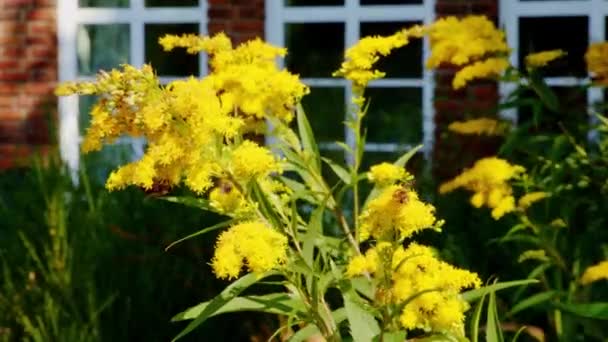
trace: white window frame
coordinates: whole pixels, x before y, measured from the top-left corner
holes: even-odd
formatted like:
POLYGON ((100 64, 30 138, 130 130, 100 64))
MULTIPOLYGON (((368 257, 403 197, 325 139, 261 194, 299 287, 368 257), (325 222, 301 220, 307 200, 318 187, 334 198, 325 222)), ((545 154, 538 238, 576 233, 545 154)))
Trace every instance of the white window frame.
MULTIPOLYGON (((435 0, 424 0, 422 4, 392 5, 360 5, 358 0, 344 0, 344 6, 286 6, 284 0, 266 0, 266 20, 265 24, 266 40, 273 45, 285 46, 285 24, 299 23, 303 24, 314 23, 341 23, 345 24, 344 42, 346 49, 354 44, 360 39, 360 22, 386 22, 413 21, 420 22, 425 25, 432 23, 435 15, 435 0)), ((418 87, 422 89, 422 97, 423 147, 422 151, 426 159, 430 161, 430 154, 433 147, 435 126, 433 105, 434 79, 433 72, 424 67, 424 62, 430 54, 430 45, 428 39, 424 38, 421 64, 423 72, 422 77, 412 78, 392 78, 376 80, 370 83, 369 87, 418 87)), ((352 97, 352 87, 345 79, 329 78, 303 78, 303 82, 312 87, 341 87, 345 89, 345 108, 348 108, 352 97)), ((378 143, 370 142, 365 145, 366 151, 375 152, 395 152, 409 149, 414 146, 394 143, 378 143)), ((345 127, 345 142, 352 147, 354 143, 354 135, 345 127)), ((330 144, 322 147, 328 149, 340 149, 336 144, 330 144)), ((279 63, 282 68, 284 64, 282 60, 279 63)))
MULTIPOLYGON (((518 44, 519 38, 519 19, 532 17, 536 18, 549 17, 565 17, 584 16, 588 18, 588 38, 589 44, 606 40, 605 32, 606 18, 608 14, 608 1, 602 0, 585 0, 581 1, 565 0, 541 1, 500 0, 499 12, 501 25, 506 31, 508 45, 513 49, 509 60, 514 67, 519 67, 519 48, 518 44)), ((576 86, 584 83, 586 78, 568 77, 545 77, 548 86, 576 86)), ((603 100, 603 93, 601 88, 593 87, 587 91, 587 104, 590 106, 595 103, 603 100)), ((516 123, 518 119, 517 109, 509 109, 501 112, 501 117, 516 123)), ((501 97, 505 97, 515 89, 517 85, 503 82, 500 86, 501 97)), ((589 123, 595 122, 594 115, 589 115, 589 123)), ((593 132, 591 132, 589 138, 593 139, 593 132)))
MULTIPOLYGON (((58 63, 58 74, 59 82, 78 80, 90 80, 94 77, 81 77, 78 73, 77 50, 77 31, 79 25, 94 24, 129 24, 129 31, 130 57, 129 64, 139 68, 145 64, 145 24, 199 24, 199 34, 205 35, 207 31, 208 17, 206 0, 199 0, 199 5, 194 7, 145 7, 145 0, 129 0, 130 7, 78 7, 78 0, 57 0, 58 63)), ((79 162, 79 146, 81 139, 79 127, 79 98, 75 95, 58 98, 59 122, 59 141, 61 157, 73 174, 78 170, 79 162)), ((135 155, 143 153, 143 140, 129 140, 135 155)), ((207 64, 205 54, 199 54, 199 76, 207 73, 207 64)), ((160 81, 166 83, 178 77, 160 77, 160 81)))

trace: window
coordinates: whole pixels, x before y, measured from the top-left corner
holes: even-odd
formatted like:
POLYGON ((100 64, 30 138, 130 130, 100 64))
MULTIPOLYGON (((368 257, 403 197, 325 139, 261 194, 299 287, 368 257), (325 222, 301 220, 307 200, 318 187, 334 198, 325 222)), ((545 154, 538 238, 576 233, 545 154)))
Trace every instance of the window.
MULTIPOLYGON (((188 33, 205 34, 207 29, 207 13, 206 0, 59 0, 57 6, 59 53, 59 81, 78 80, 91 80, 99 70, 109 70, 126 62, 140 68, 145 63, 150 63, 159 76, 161 82, 168 82, 177 78, 189 75, 201 75, 206 73, 206 58, 202 55, 190 55, 180 51, 165 53, 158 44, 158 38, 166 33, 177 34, 188 33)), ((71 96, 59 98, 60 146, 62 157, 72 170, 77 170, 79 161, 79 142, 89 120, 88 115, 91 106, 95 100, 94 96, 84 97, 71 96)), ((142 154, 144 141, 132 140, 118 141, 114 152, 108 147, 108 152, 115 155, 124 154, 125 146, 133 150, 126 154, 142 154)))
MULTIPOLYGON (((311 87, 311 92, 302 101, 324 154, 336 158, 344 156, 335 141, 344 140, 352 146, 354 138, 343 124, 352 95, 352 88, 345 79, 332 78, 331 73, 338 69, 343 59, 344 50, 358 41, 361 37, 378 34, 385 35, 415 24, 429 24, 433 19, 434 1, 430 0, 277 0, 266 2, 266 38, 270 43, 288 48, 288 54, 283 63, 289 70, 300 75, 303 81, 311 87)), ((365 94, 372 101, 365 121, 368 131, 366 147, 369 159, 364 161, 364 168, 373 161, 394 159, 403 152, 418 144, 423 143, 426 156, 432 149, 434 124, 432 111, 433 81, 431 73, 422 66, 429 50, 427 41, 417 40, 379 62, 379 69, 387 72, 386 78, 372 82, 365 94)))
MULTIPOLYGON (((529 53, 552 49, 562 49, 567 51, 568 55, 547 68, 545 72, 547 82, 556 92, 560 99, 580 104, 581 100, 590 105, 603 99, 602 90, 592 88, 585 94, 580 94, 575 87, 582 84, 587 75, 584 57, 585 52, 590 43, 604 41, 606 37, 608 9, 608 0, 502 0, 500 9, 502 26, 506 30, 508 43, 513 49, 511 63, 515 66, 522 66, 524 57, 529 53)), ((525 112, 507 111, 501 114, 506 118, 516 122, 519 116, 525 115, 525 112)), ((507 84, 501 84, 501 94, 506 95, 513 89, 513 85, 507 84)))

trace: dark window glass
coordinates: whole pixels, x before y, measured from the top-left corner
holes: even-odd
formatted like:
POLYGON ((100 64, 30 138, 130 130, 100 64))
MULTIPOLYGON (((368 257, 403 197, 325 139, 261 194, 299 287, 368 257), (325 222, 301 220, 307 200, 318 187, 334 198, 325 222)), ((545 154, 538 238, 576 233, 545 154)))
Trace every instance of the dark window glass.
POLYGON ((302 77, 331 77, 331 74, 340 67, 343 59, 344 49, 344 23, 324 23, 318 24, 286 24, 285 29, 285 45, 288 49, 288 55, 286 56, 285 65, 290 71, 298 74, 302 77))
POLYGON ((79 0, 78 3, 79 7, 129 7, 129 0, 79 0))
POLYGON ((148 7, 191 7, 198 6, 199 3, 198 0, 145 0, 145 6, 148 7))
MULTIPOLYGON (((393 78, 422 77, 423 70, 422 59, 423 44, 421 39, 412 39, 409 44, 401 48, 394 50, 389 56, 383 57, 377 62, 375 68, 386 73, 386 78, 393 78)), ((361 37, 376 35, 390 35, 401 29, 413 26, 418 23, 412 22, 375 22, 371 23, 361 23, 360 30, 361 37)))
POLYGON ((81 25, 78 27, 77 40, 77 49, 78 71, 79 75, 91 75, 96 73, 100 70, 108 70, 118 67, 120 64, 129 63, 129 53, 130 49, 129 42, 129 24, 108 24, 100 25, 96 24, 94 25, 81 25))
POLYGON ((345 118, 345 103, 344 88, 317 87, 311 89, 311 93, 305 96, 302 100, 302 105, 310 122, 316 138, 319 142, 332 142, 344 140, 344 127, 343 122, 345 118))
POLYGON ((364 96, 371 102, 364 123, 367 130, 367 142, 373 142, 415 144, 421 143, 423 134, 422 129, 422 88, 381 88, 373 87, 367 89, 364 96))
POLYGON ((360 4, 363 5, 400 5, 407 4, 405 5, 412 4, 423 4, 423 0, 360 0, 360 4))
POLYGON ((524 59, 527 54, 546 50, 559 49, 566 51, 568 55, 553 62, 549 66, 544 69, 544 75, 549 76, 586 76, 586 69, 584 59, 584 55, 588 45, 588 17, 547 17, 545 18, 519 18, 519 65, 524 66, 524 59))
POLYGON ((186 76, 199 74, 199 60, 198 55, 186 53, 185 49, 176 49, 169 52, 164 51, 158 42, 159 38, 167 34, 174 34, 179 35, 188 33, 199 34, 199 29, 198 24, 145 24, 145 57, 147 63, 151 63, 152 66, 160 76, 186 76))
MULTIPOLYGON (((285 2, 284 2, 286 6, 340 6, 344 5, 344 0, 285 0, 285 2)), ((278 0, 273 0, 276 1, 278 0)))

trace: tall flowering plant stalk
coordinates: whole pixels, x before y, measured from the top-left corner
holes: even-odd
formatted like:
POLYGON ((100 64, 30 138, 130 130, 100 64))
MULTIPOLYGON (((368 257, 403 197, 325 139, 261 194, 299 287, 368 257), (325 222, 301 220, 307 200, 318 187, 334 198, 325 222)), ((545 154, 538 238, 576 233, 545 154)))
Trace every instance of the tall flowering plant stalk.
MULTIPOLYGON (((355 136, 354 146, 339 143, 353 162, 347 165, 321 156, 309 123, 299 102, 310 90, 295 75, 276 66, 275 59, 286 55, 286 50, 255 40, 234 47, 223 33, 213 37, 183 36, 164 36, 159 43, 167 50, 184 47, 190 53, 204 52, 209 55, 210 73, 205 77, 174 81, 162 86, 149 65, 139 69, 126 65, 122 69, 99 73, 95 82, 65 83, 56 90, 59 95, 96 94, 100 98, 92 110, 92 122, 83 143, 84 151, 97 150, 123 135, 146 138, 147 146, 143 157, 112 172, 107 181, 107 189, 115 190, 134 185, 147 190, 167 189, 183 183, 195 197, 169 197, 165 199, 192 205, 224 215, 227 221, 198 232, 189 237, 220 229, 213 259, 208 261, 217 277, 232 281, 218 296, 178 314, 174 319, 191 321, 176 338, 180 338, 212 316, 225 312, 245 310, 269 312, 286 317, 276 334, 299 342, 317 334, 333 342, 349 335, 357 341, 396 340, 418 336, 441 336, 455 340, 464 338, 465 313, 471 300, 509 284, 497 284, 481 289, 478 275, 441 261, 434 248, 413 242, 416 233, 426 229, 440 231, 444 221, 437 220, 434 206, 425 202, 411 185, 413 178, 403 167, 416 150, 410 151, 394 162, 375 165, 368 170, 360 170, 365 142, 362 125, 368 101, 363 95, 368 82, 385 75, 372 67, 380 58, 436 29, 416 26, 387 37, 366 37, 346 52, 346 60, 335 74, 353 81, 354 95, 350 119, 345 123, 355 136), (282 291, 260 295, 241 295, 247 288, 264 279, 280 285, 282 291), (324 163, 340 178, 338 184, 331 186, 321 174, 324 163), (372 183, 373 189, 367 198, 362 198, 359 184, 363 181, 372 183), (260 144, 259 134, 266 134, 274 143, 268 147, 260 144), (465 298, 460 293, 466 289, 475 289, 465 298)), ((496 328, 493 311, 489 311, 492 327, 496 328)))
MULTIPOLYGON (((488 22, 482 26, 477 23, 485 19, 471 17, 460 20, 450 18, 443 23, 442 34, 430 34, 433 40, 432 67, 447 63, 462 67, 453 78, 453 88, 458 89, 475 79, 489 78, 515 84, 515 90, 504 99, 499 108, 531 109, 531 118, 522 117, 515 128, 508 122, 486 117, 476 117, 469 120, 453 122, 447 129, 453 133, 463 135, 503 136, 504 140, 498 155, 480 159, 453 179, 441 184, 438 192, 446 193, 461 189, 471 192, 470 203, 473 207, 489 209, 492 218, 509 222, 511 229, 495 241, 513 248, 515 262, 528 273, 528 278, 541 281, 537 287, 521 288, 512 299, 512 306, 507 316, 517 322, 521 312, 542 308, 548 329, 542 333, 555 340, 570 341, 578 339, 605 339, 605 323, 597 320, 608 320, 608 305, 602 295, 600 282, 608 280, 608 252, 606 246, 605 220, 608 168, 608 120, 602 115, 606 109, 605 104, 582 105, 573 109, 543 79, 546 69, 563 60, 567 53, 562 50, 539 51, 525 56, 523 68, 516 68, 509 63, 510 50, 505 41, 503 33, 488 22), (461 39, 471 42, 466 50, 454 49, 461 39)), ((590 77, 575 90, 582 95, 591 87, 605 87, 608 83, 608 42, 591 44, 584 57, 590 77)))

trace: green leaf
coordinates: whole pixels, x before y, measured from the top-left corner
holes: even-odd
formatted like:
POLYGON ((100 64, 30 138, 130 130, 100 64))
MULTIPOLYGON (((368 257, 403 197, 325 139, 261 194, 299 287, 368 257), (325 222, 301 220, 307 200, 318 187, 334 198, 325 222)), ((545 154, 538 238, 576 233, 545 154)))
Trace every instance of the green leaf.
POLYGON ((343 167, 336 163, 332 160, 328 158, 322 157, 322 160, 330 166, 330 167, 339 178, 346 184, 350 184, 351 182, 351 176, 349 172, 343 167))
POLYGON ((407 335, 406 331, 397 331, 395 332, 385 332, 382 336, 382 341, 380 341, 380 335, 379 335, 374 338, 374 342, 402 342, 406 340, 407 335))
MULTIPOLYGON (((237 297, 231 300, 218 310, 208 316, 210 317, 225 313, 244 311, 253 311, 284 315, 292 315, 304 312, 305 308, 301 301, 291 297, 285 293, 275 293, 266 295, 237 297)), ((171 319, 171 322, 195 319, 207 308, 211 301, 207 301, 190 308, 178 314, 171 319)))
POLYGON ((477 304, 475 308, 475 310, 471 318, 470 325, 470 334, 471 342, 478 342, 479 334, 479 324, 483 307, 484 301, 485 303, 486 294, 485 294, 483 295, 482 295, 480 300, 477 304))
POLYGON ((363 301, 351 287, 350 289, 343 291, 344 305, 349 323, 351 334, 354 341, 368 342, 373 340, 374 337, 380 333, 380 328, 375 318, 363 304, 363 301))
POLYGON ((180 332, 172 341, 176 341, 191 332, 206 320, 213 315, 225 305, 238 296, 243 291, 263 278, 277 274, 276 272, 266 272, 268 273, 260 274, 250 273, 240 278, 228 286, 217 296, 210 301, 193 321, 188 324, 185 329, 180 332))
POLYGON ((166 197, 159 197, 159 199, 175 203, 183 204, 184 205, 201 209, 209 211, 215 210, 210 206, 209 201, 205 200, 205 199, 187 196, 168 196, 166 197))
POLYGON ((301 342, 305 341, 311 337, 316 334, 320 334, 319 330, 316 325, 313 324, 309 324, 299 330, 293 335, 290 337, 289 342, 301 342))
POLYGON ((236 220, 229 220, 227 221, 221 222, 215 225, 199 230, 199 231, 182 238, 175 241, 168 245, 165 249, 165 251, 169 250, 169 249, 178 244, 187 240, 210 232, 231 225, 236 220))
POLYGON ((467 291, 461 294, 464 300, 471 302, 489 293, 512 287, 531 284, 538 283, 538 280, 532 279, 525 279, 527 280, 522 280, 503 282, 497 283, 479 288, 467 291))
POLYGON ((603 320, 608 320, 608 302, 596 302, 592 303, 557 303, 556 306, 566 312, 582 317, 603 320))
MULTIPOLYGON (((293 336, 290 337, 289 342, 299 342, 306 341, 307 339, 315 334, 319 334, 320 333, 315 324, 309 324, 304 327, 296 332, 293 336)), ((346 312, 344 308, 340 308, 332 312, 332 316, 334 321, 337 326, 344 321, 347 317, 346 312)))
POLYGON ((282 225, 280 219, 277 214, 277 212, 267 197, 265 192, 261 188, 257 182, 258 181, 253 180, 250 184, 253 196, 259 206, 260 210, 265 217, 270 220, 274 227, 281 227, 282 225))
POLYGON ((298 130, 304 151, 312 153, 313 155, 315 166, 317 171, 321 170, 320 159, 320 155, 318 147, 310 125, 305 113, 300 103, 297 106, 297 118, 298 130))
POLYGON ((547 301, 555 297, 560 293, 556 290, 550 290, 552 291, 547 291, 535 294, 531 296, 520 301, 515 305, 512 308, 506 315, 511 316, 529 307, 534 306, 547 301))
POLYGON ((486 342, 503 342, 504 338, 503 337, 498 316, 496 304, 496 296, 494 291, 489 294, 489 298, 487 310, 486 333, 486 342))

